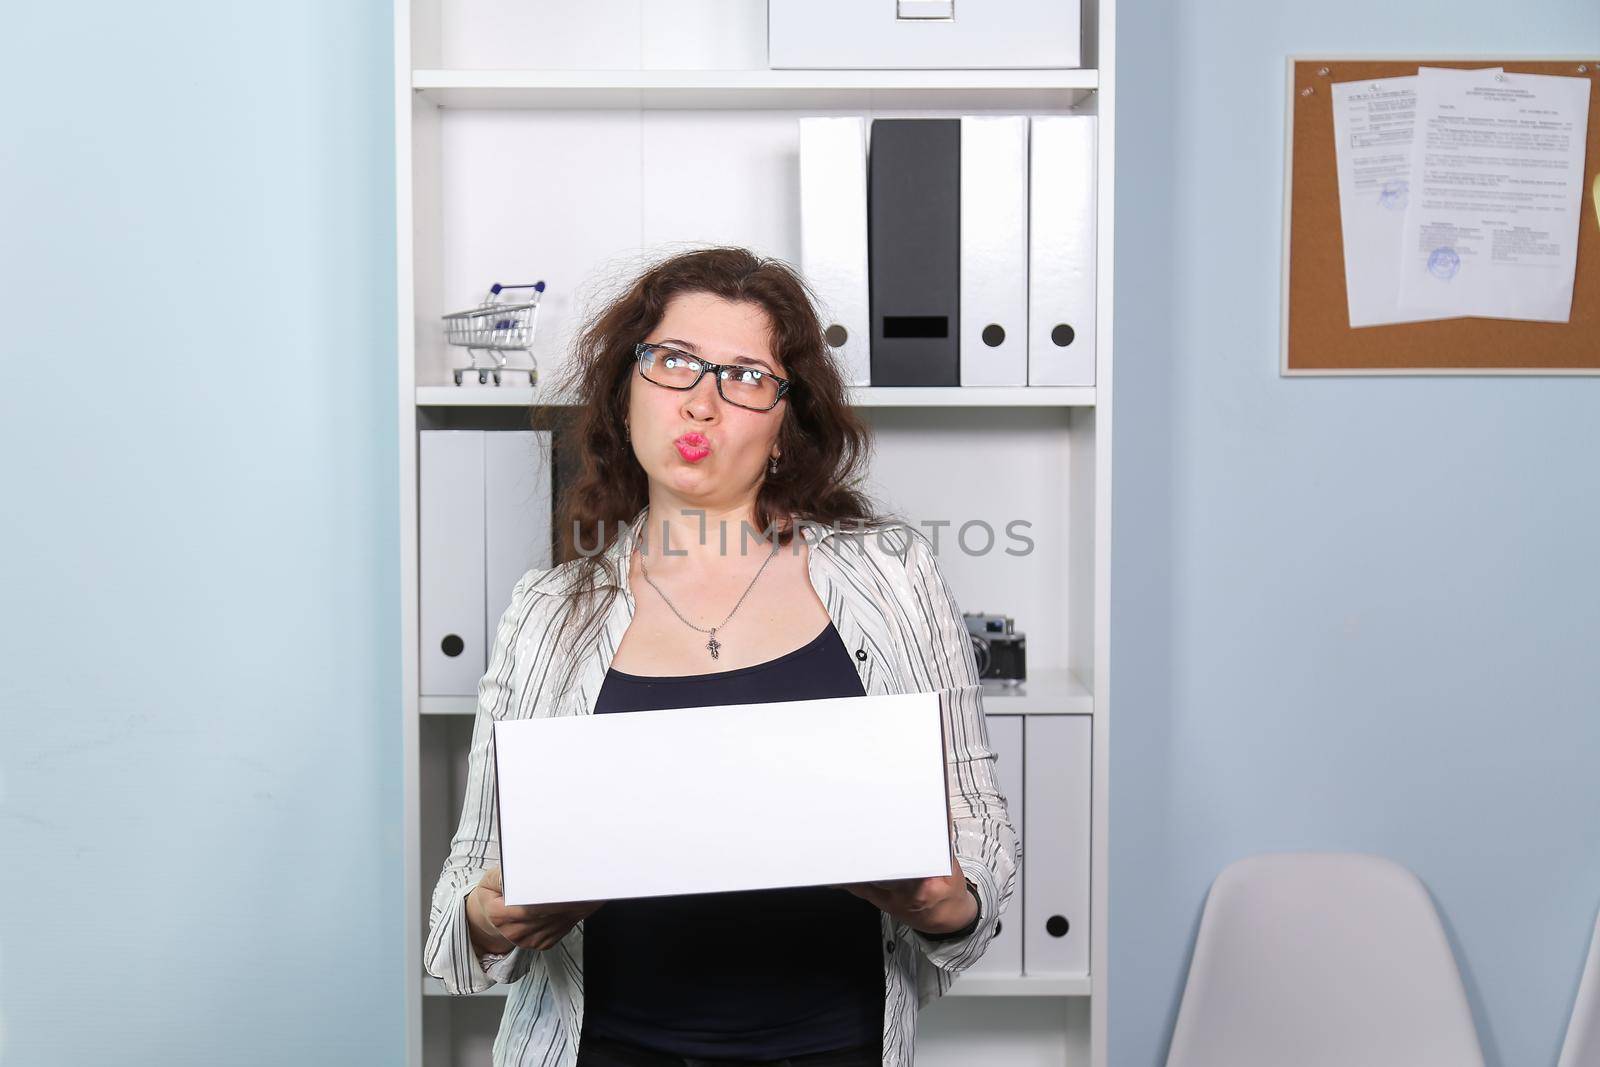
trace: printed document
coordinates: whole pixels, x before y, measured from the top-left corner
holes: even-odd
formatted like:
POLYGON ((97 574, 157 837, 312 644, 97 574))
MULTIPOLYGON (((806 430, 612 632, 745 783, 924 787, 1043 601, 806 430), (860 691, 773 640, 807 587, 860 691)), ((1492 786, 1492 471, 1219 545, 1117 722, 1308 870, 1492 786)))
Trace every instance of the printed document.
POLYGON ((1335 83, 1331 86, 1346 287, 1351 328, 1450 317, 1451 313, 1401 312, 1398 301, 1401 233, 1408 203, 1418 75, 1335 83))
POLYGON ((1590 85, 1588 78, 1484 71, 1422 68, 1417 76, 1415 134, 1400 250, 1399 310, 1406 314, 1452 315, 1567 322, 1570 316, 1584 168, 1590 85))

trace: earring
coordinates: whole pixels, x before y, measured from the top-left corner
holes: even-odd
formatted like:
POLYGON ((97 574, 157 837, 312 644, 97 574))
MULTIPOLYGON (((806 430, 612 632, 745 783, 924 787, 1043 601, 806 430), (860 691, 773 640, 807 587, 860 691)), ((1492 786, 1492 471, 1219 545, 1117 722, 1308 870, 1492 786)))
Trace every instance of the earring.
POLYGON ((631 441, 631 430, 629 425, 625 422, 624 429, 625 440, 632 442, 631 441))
POLYGON ((769 474, 775 474, 777 471, 778 461, 778 457, 775 456, 770 458, 769 465, 769 474))

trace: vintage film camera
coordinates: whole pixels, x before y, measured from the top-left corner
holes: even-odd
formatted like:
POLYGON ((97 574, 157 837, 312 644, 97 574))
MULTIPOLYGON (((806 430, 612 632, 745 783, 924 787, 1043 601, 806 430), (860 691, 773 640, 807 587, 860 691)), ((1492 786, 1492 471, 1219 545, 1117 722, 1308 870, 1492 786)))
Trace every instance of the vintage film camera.
POLYGON ((1014 633, 1014 620, 1008 616, 991 614, 962 612, 974 648, 980 679, 997 679, 1009 684, 1017 684, 1026 679, 1025 635, 1014 633))

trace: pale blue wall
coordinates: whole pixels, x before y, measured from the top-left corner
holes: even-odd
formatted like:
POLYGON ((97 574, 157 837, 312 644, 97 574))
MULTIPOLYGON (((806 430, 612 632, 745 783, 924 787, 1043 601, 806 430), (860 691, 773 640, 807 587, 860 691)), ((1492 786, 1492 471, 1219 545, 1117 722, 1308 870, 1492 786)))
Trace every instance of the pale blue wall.
POLYGON ((392 19, 385 2, 9 4, 0 25, 0 656, 0 1062, 10 1067, 80 1064, 395 1064, 403 1058, 395 372, 393 362, 392 19))
POLYGON ((1119 62, 1111 896, 1111 1060, 1118 1067, 1160 1065, 1165 1056, 1206 891, 1227 862, 1261 850, 1308 848, 1377 851, 1412 868, 1433 893, 1457 954, 1489 1064, 1516 1067, 1555 1064, 1600 897, 1600 379, 1280 379, 1277 369, 1286 54, 1303 52, 1432 54, 1600 52, 1600 3, 1544 0, 1513 9, 1500 2, 1121 0, 1119 62))

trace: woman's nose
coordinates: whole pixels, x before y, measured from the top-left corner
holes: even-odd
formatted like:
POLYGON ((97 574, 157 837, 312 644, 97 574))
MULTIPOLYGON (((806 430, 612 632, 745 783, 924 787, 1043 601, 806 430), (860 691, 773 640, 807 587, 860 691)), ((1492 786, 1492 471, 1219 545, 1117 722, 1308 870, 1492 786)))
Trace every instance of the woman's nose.
POLYGON ((721 401, 712 372, 707 372, 695 386, 684 394, 683 409, 685 414, 697 420, 704 421, 717 415, 721 401))

